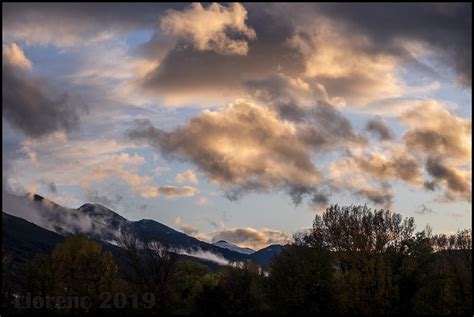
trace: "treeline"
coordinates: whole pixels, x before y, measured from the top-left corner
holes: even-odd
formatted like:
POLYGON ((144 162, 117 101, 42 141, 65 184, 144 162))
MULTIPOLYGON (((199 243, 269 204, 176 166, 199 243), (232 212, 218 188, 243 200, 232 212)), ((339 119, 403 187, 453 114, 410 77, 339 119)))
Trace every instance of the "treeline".
POLYGON ((415 233, 414 220, 386 210, 372 210, 365 206, 342 207, 334 205, 315 217, 312 229, 294 237, 294 242, 272 261, 269 267, 262 268, 250 262, 223 267, 214 273, 205 265, 190 261, 183 261, 164 244, 159 241, 140 241, 132 236, 125 236, 120 243, 124 253, 118 259, 103 250, 100 245, 81 236, 72 237, 56 247, 50 255, 37 256, 26 264, 18 281, 4 280, 9 267, 8 256, 3 256, 2 308, 4 313, 51 311, 58 313, 97 312, 115 314, 119 312, 137 312, 159 314, 250 314, 262 313, 281 314, 297 313, 310 314, 472 314, 472 230, 466 230, 450 235, 432 235, 430 228, 415 233))

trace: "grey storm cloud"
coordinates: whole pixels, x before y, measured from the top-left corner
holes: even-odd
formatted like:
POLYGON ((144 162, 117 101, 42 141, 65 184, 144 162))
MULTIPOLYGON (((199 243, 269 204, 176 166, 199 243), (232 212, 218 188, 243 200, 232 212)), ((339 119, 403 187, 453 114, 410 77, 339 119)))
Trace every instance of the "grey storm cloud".
POLYGON ((8 60, 4 55, 3 61, 2 82, 3 98, 2 96, 3 110, 3 115, 10 123, 14 127, 20 130, 30 137, 34 138, 43 136, 56 131, 62 131, 69 132, 79 128, 80 118, 78 114, 88 108, 83 104, 65 94, 57 96, 46 83, 44 79, 38 78, 33 78, 23 69, 8 60))
POLYGON ((316 10, 344 24, 353 32, 359 32, 369 37, 376 44, 373 49, 403 57, 406 53, 398 47, 396 41, 400 39, 413 40, 428 44, 438 51, 442 62, 451 67, 456 71, 462 84, 470 87, 472 80, 472 37, 471 33, 472 27, 472 3, 378 3, 359 3, 354 5, 340 4, 316 4, 316 10))
POLYGON ((373 134, 375 136, 380 140, 384 141, 385 140, 389 140, 393 139, 393 135, 385 121, 379 118, 378 118, 367 121, 366 130, 373 134))

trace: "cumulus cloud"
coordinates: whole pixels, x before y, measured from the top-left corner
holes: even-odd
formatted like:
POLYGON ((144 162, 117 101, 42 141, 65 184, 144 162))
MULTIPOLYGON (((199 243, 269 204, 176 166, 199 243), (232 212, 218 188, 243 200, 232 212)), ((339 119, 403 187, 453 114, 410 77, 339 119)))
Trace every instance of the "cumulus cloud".
POLYGON ((266 191, 273 188, 298 186, 296 185, 314 186, 321 180, 321 174, 311 161, 310 151, 304 142, 298 137, 296 128, 292 123, 282 120, 274 110, 246 102, 238 102, 220 111, 206 111, 193 118, 187 123, 170 132, 153 127, 149 121, 141 122, 127 134, 134 140, 147 142, 169 157, 175 157, 191 161, 205 173, 211 182, 220 185, 229 192, 230 197, 234 197, 248 190, 266 191))
POLYGON ((182 231, 199 239, 213 243, 222 240, 246 248, 250 248, 255 250, 259 250, 272 244, 280 244, 284 245, 290 243, 291 237, 287 234, 279 230, 268 228, 264 228, 260 230, 251 227, 233 228, 228 228, 222 225, 220 229, 209 233, 205 233, 187 224, 183 224, 179 216, 177 217, 175 222, 182 231))
POLYGON ((471 171, 462 170, 454 166, 448 165, 439 158, 429 158, 426 163, 426 169, 429 175, 433 177, 437 182, 443 184, 446 188, 446 198, 452 201, 461 198, 471 203, 472 197, 472 186, 471 171))
POLYGON ((212 242, 216 242, 220 240, 223 240, 241 247, 245 247, 257 250, 272 244, 286 244, 290 242, 290 237, 286 234, 280 231, 274 229, 264 228, 260 231, 250 227, 245 227, 243 228, 227 228, 223 230, 214 232, 212 234, 212 242))
POLYGON ((190 169, 189 169, 185 171, 177 174, 175 179, 177 183, 182 183, 187 182, 197 184, 198 182, 197 176, 196 175, 194 171, 190 169))
POLYGON ((376 178, 382 180, 387 180, 391 178, 399 179, 412 184, 417 185, 421 185, 421 180, 420 176, 421 170, 420 166, 414 156, 401 146, 393 146, 386 153, 376 152, 371 152, 363 156, 352 156, 354 168, 362 171, 367 174, 371 175, 376 178))
POLYGON ((338 151, 350 148, 354 149, 367 147, 368 141, 354 131, 350 122, 340 111, 328 103, 320 100, 306 105, 294 104, 293 109, 298 112, 298 119, 293 115, 286 117, 287 113, 282 112, 277 103, 271 103, 273 92, 269 91, 268 98, 269 106, 242 100, 216 111, 205 111, 194 117, 190 121, 170 132, 153 127, 148 121, 139 122, 128 134, 132 139, 150 144, 170 158, 187 160, 193 163, 206 174, 210 181, 221 186, 230 200, 235 200, 250 191, 264 192, 275 189, 282 189, 287 192, 295 204, 299 204, 307 196, 311 205, 322 209, 329 203, 329 193, 321 189, 323 176, 313 162, 311 154, 332 151, 338 151))
POLYGON ((349 150, 344 157, 339 160, 332 163, 330 169, 332 185, 335 190, 340 189, 349 191, 357 195, 365 197, 372 202, 390 207, 392 201, 393 195, 391 188, 391 182, 396 181, 405 183, 420 188, 424 185, 422 177, 423 165, 410 149, 402 144, 389 143, 381 147, 377 146, 369 147, 363 150, 349 150))
POLYGON ((391 206, 393 198, 393 192, 390 185, 387 181, 381 180, 369 174, 369 175, 359 169, 358 166, 353 157, 349 156, 332 163, 330 167, 331 185, 337 191, 345 190, 357 196, 366 198, 369 202, 387 207, 391 206))
POLYGON ((3 95, 2 99, 3 107, 3 116, 10 122, 12 126, 20 130, 28 136, 34 138, 41 137, 52 133, 58 131, 70 132, 79 128, 79 113, 86 109, 85 105, 72 98, 66 94, 59 94, 54 93, 45 80, 40 78, 34 78, 27 72, 31 67, 31 63, 25 56, 22 50, 14 43, 9 46, 4 46, 3 53, 3 62, 2 81, 3 95))
POLYGON ((446 189, 445 198, 449 201, 467 200, 471 201, 472 194, 471 185, 472 179, 471 162, 472 142, 471 138, 472 130, 472 120, 458 116, 445 109, 442 104, 434 101, 427 101, 408 111, 400 116, 400 121, 409 126, 403 137, 406 147, 425 160, 425 171, 433 178, 424 182, 424 188, 433 192, 440 186, 446 189))
POLYGON ((349 104, 359 107, 373 100, 399 96, 402 94, 403 86, 396 73, 398 64, 397 60, 390 56, 382 53, 369 50, 370 44, 363 35, 350 34, 338 25, 325 18, 321 17, 310 24, 298 26, 297 30, 290 40, 290 44, 301 52, 305 65, 305 77, 321 84, 332 98, 339 98, 342 104, 349 104))
POLYGON ((471 137, 472 129, 472 122, 470 119, 459 117, 445 109, 441 103, 431 100, 420 104, 400 116, 400 121, 410 127, 403 136, 405 144, 413 150, 434 156, 440 156, 453 159, 459 162, 469 162, 471 157, 472 145, 471 137))
MULTIPOLYGON (((185 105, 198 106, 203 104, 222 105, 243 97, 247 94, 247 82, 264 78, 279 70, 289 76, 297 78, 304 69, 298 50, 287 45, 286 39, 290 37, 294 29, 292 22, 285 18, 275 14, 264 6, 254 6, 246 3, 246 7, 252 7, 248 14, 248 25, 251 25, 258 37, 252 44, 246 55, 229 54, 217 54, 213 51, 194 49, 192 45, 177 45, 171 47, 163 44, 165 40, 160 32, 156 32, 152 39, 141 47, 143 56, 151 60, 159 58, 161 63, 140 81, 139 85, 146 92, 153 95, 161 100, 167 105, 178 106, 185 105)), ((196 30, 195 26, 189 30, 196 30)))
POLYGON ((251 40, 256 38, 256 34, 254 30, 246 25, 247 12, 244 6, 238 3, 231 3, 227 8, 217 3, 213 3, 206 9, 199 3, 194 3, 182 11, 170 10, 161 20, 161 27, 163 31, 177 37, 191 42, 196 50, 210 50, 218 53, 227 55, 229 54, 246 55, 249 49, 247 40, 232 38, 231 33, 236 33, 247 39, 251 40))

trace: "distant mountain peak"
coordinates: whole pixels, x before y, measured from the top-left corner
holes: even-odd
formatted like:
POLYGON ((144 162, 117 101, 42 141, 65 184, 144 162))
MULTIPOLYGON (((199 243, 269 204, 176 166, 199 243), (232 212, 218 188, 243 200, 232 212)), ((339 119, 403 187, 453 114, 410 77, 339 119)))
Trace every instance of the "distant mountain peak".
POLYGON ((83 212, 84 213, 94 216, 109 216, 120 219, 126 221, 126 219, 117 213, 110 209, 102 205, 98 204, 88 203, 86 203, 76 209, 83 212))
POLYGON ((239 246, 229 243, 223 240, 219 240, 219 241, 213 243, 213 245, 230 250, 236 252, 248 255, 253 253, 256 251, 255 250, 248 248, 239 247, 239 246))

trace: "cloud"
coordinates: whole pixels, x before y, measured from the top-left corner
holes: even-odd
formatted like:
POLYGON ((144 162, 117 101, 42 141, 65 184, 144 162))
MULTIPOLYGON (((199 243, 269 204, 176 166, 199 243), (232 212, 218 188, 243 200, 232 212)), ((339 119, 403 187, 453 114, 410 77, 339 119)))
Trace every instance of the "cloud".
POLYGON ((238 102, 220 111, 205 111, 193 118, 187 123, 170 132, 153 127, 150 122, 139 122, 128 134, 131 139, 148 143, 155 147, 168 157, 184 159, 192 162, 207 175, 210 181, 223 187, 228 193, 230 197, 235 197, 248 190, 265 191, 275 188, 298 186, 302 185, 309 186, 317 185, 321 178, 320 173, 311 160, 310 151, 306 145, 298 136, 296 127, 292 123, 282 120, 277 113, 270 109, 246 102, 238 102))
MULTIPOLYGON (((399 47, 400 40, 411 40, 426 45, 434 51, 438 61, 456 71, 459 80, 463 85, 470 86, 472 81, 472 56, 471 52, 472 40, 471 34, 472 24, 472 3, 448 3, 442 4, 436 3, 372 4, 360 4, 349 7, 341 4, 317 4, 315 9, 325 16, 329 17, 334 21, 345 26, 355 36, 360 34, 366 36, 368 41, 372 42, 378 51, 396 56, 407 57, 407 52, 399 47)), ((309 14, 312 10, 307 10, 309 14)))
POLYGON ((472 145, 471 137, 472 129, 472 121, 467 118, 459 117, 445 109, 443 105, 435 101, 427 101, 418 105, 400 116, 400 121, 409 126, 403 137, 405 144, 411 149, 418 152, 435 156, 440 156, 452 159, 461 162, 469 162, 471 157, 472 145))
POLYGON ((355 169, 359 170, 380 180, 386 180, 393 178, 405 181, 414 185, 420 185, 421 183, 420 172, 421 174, 421 168, 415 157, 410 154, 407 149, 405 149, 401 146, 392 146, 390 150, 384 153, 378 152, 371 152, 363 156, 354 156, 352 157, 355 169))
MULTIPOLYGON (((102 165, 105 157, 117 156, 126 149, 132 149, 136 146, 131 143, 118 142, 116 139, 106 139, 102 137, 95 137, 93 140, 81 138, 68 138, 62 133, 57 132, 39 139, 19 139, 17 146, 22 150, 9 163, 9 167, 8 182, 11 186, 13 192, 21 192, 25 185, 34 183, 38 184, 45 180, 54 182, 59 192, 63 186, 71 187, 76 192, 81 184, 81 180, 88 175, 92 174, 95 169, 106 168, 102 165), (37 160, 31 161, 33 155, 37 160)), ((69 205, 72 203, 67 196, 67 191, 61 191, 61 196, 56 201, 62 204, 69 205)), ((7 154, 13 155, 15 151, 8 149, 7 154)), ((74 203, 80 202, 74 199, 74 203)), ((86 186, 81 189, 85 190, 86 186)))
POLYGON ((217 3, 213 3, 206 9, 199 3, 193 3, 182 11, 170 10, 161 20, 161 27, 163 31, 180 39, 186 40, 191 42, 195 49, 203 51, 214 51, 220 54, 229 55, 246 55, 249 49, 247 40, 241 39, 233 39, 229 33, 236 33, 247 39, 251 40, 256 38, 256 34, 254 30, 246 25, 247 12, 244 6, 238 3, 231 3, 227 8, 217 3))
POLYGON ((254 6, 250 4, 245 4, 250 8, 248 14, 248 22, 258 35, 258 39, 252 42, 252 46, 245 55, 226 55, 207 50, 197 50, 191 45, 169 45, 161 33, 157 31, 151 40, 142 46, 142 57, 152 60, 160 59, 159 65, 136 84, 146 93, 154 96, 169 106, 177 106, 222 105, 243 97, 247 94, 247 81, 258 80, 270 75, 279 69, 287 75, 296 78, 304 70, 304 66, 296 49, 287 45, 286 40, 293 32, 294 27, 291 22, 268 10, 263 6, 254 6))
POLYGON ((51 182, 43 181, 43 185, 44 183, 47 187, 50 193, 55 194, 57 194, 57 188, 56 184, 52 181, 51 182))
POLYGON ((161 195, 168 199, 172 199, 178 197, 191 197, 197 194, 199 191, 198 189, 188 186, 178 187, 171 185, 157 186, 149 185, 139 187, 137 191, 142 197, 147 198, 152 198, 157 197, 161 195))
POLYGON ((23 218, 41 227, 60 233, 65 233, 61 230, 65 230, 70 233, 75 234, 92 231, 92 223, 92 219, 87 215, 73 211, 58 205, 45 198, 41 199, 30 194, 21 197, 4 192, 2 192, 2 210, 15 216, 23 218))
POLYGON ((131 156, 127 153, 121 153, 117 155, 106 155, 100 162, 97 167, 93 168, 91 172, 80 179, 80 183, 83 188, 89 188, 92 182, 100 181, 111 176, 115 176, 132 186, 147 185, 151 180, 151 178, 147 176, 141 176, 136 173, 136 167, 144 163, 144 158, 135 154, 131 156))
POLYGON ((431 209, 432 208, 426 206, 425 204, 421 204, 420 206, 419 204, 419 209, 415 210, 415 213, 420 215, 431 214, 435 212, 431 209))
POLYGON ((91 172, 81 177, 80 182, 82 188, 89 192, 91 189, 91 184, 95 182, 100 182, 109 177, 116 177, 129 185, 131 190, 137 192, 141 197, 148 198, 153 198, 162 195, 169 200, 178 197, 191 197, 198 193, 198 189, 188 186, 178 187, 171 185, 158 186, 154 185, 151 177, 138 174, 137 167, 145 163, 144 158, 136 154, 131 156, 127 153, 121 153, 117 155, 106 155, 95 168, 92 169, 91 172))
POLYGON ((234 266, 239 264, 231 262, 223 257, 222 255, 199 249, 197 250, 192 250, 178 249, 173 251, 177 253, 190 256, 214 262, 220 265, 229 266, 234 266))
POLYGON ((197 194, 199 191, 198 189, 188 186, 178 187, 170 185, 165 185, 167 186, 163 186, 157 187, 157 191, 158 193, 163 195, 168 198, 183 197, 191 197, 197 194))
POLYGON ((464 171, 453 166, 448 165, 438 158, 429 158, 426 163, 426 169, 430 176, 431 176, 439 183, 443 184, 447 188, 446 197, 449 200, 464 199, 470 203, 472 199, 472 186, 471 171, 464 171))
POLYGON ((403 137, 406 147, 426 161, 425 170, 433 179, 424 181, 424 188, 433 192, 440 185, 445 188, 445 198, 449 201, 465 200, 470 202, 472 195, 471 185, 472 179, 471 163, 472 143, 472 123, 470 119, 459 117, 445 109, 442 104, 434 101, 427 101, 408 111, 400 116, 400 121, 409 126, 403 137))
POLYGON ((369 202, 387 207, 391 206, 393 198, 393 193, 390 184, 386 181, 379 179, 373 175, 367 174, 364 170, 360 170, 353 157, 348 156, 330 164, 331 186, 335 191, 348 191, 356 196, 366 198, 369 202))
POLYGON ((227 228, 223 230, 214 232, 212 234, 212 242, 216 242, 220 240, 223 240, 241 247, 247 247, 253 249, 258 250, 272 244, 288 244, 291 238, 286 234, 280 231, 274 229, 264 228, 260 231, 250 227, 244 227, 242 228, 227 228))
POLYGON ((403 86, 397 75, 398 61, 389 55, 369 50, 371 46, 364 36, 347 31, 332 21, 324 17, 320 17, 307 24, 299 24, 289 42, 291 46, 299 50, 302 55, 305 66, 304 76, 308 81, 316 82, 323 86, 331 98, 339 98, 341 103, 359 107, 373 100, 399 96, 403 93, 403 86))
POLYGON ((175 179, 177 183, 182 183, 187 182, 197 184, 198 182, 197 176, 196 175, 193 170, 189 169, 185 171, 177 174, 175 179))
POLYGON ((21 50, 14 42, 11 46, 4 46, 3 57, 2 85, 3 91, 2 104, 3 102, 3 115, 11 124, 15 128, 20 130, 29 137, 34 138, 42 137, 57 131, 70 132, 79 128, 79 113, 86 110, 86 106, 66 94, 60 95, 55 94, 44 79, 38 78, 33 78, 29 75, 28 70, 31 64, 26 58, 21 50))
POLYGON ((218 241, 223 240, 236 245, 253 249, 258 250, 273 244, 280 244, 284 245, 290 243, 291 237, 287 234, 279 230, 268 228, 264 228, 260 230, 251 227, 233 228, 228 228, 223 226, 218 230, 208 233, 204 233, 189 225, 182 223, 180 217, 177 217, 175 222, 184 233, 191 235, 199 239, 213 243, 218 241))
MULTIPOLYGON (((135 31, 147 28, 153 28, 156 24, 156 19, 164 13, 165 8, 169 8, 171 4, 148 3, 118 4, 114 6, 104 3, 96 3, 92 4, 76 3, 69 4, 59 3, 9 3, 3 6, 3 39, 9 41, 23 41, 29 45, 47 45, 51 44, 57 47, 64 48, 94 44, 109 40, 122 33, 135 31)), ((175 5, 179 8, 183 5, 175 5)))
POLYGON ((124 197, 118 194, 112 195, 102 195, 98 190, 90 189, 86 189, 86 201, 92 203, 99 204, 108 207, 115 207, 119 206, 119 204, 123 202, 124 198, 124 197))
POLYGON ((393 135, 388 126, 384 120, 379 118, 369 120, 366 126, 366 130, 373 134, 375 136, 380 140, 382 141, 391 140, 394 138, 393 135))
POLYGON ((32 68, 32 64, 30 60, 28 60, 24 54, 23 50, 15 43, 12 43, 10 46, 6 45, 3 46, 3 59, 7 61, 7 63, 11 64, 11 65, 24 70, 29 70, 32 68))

